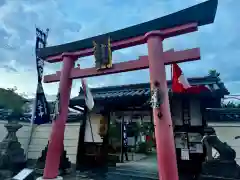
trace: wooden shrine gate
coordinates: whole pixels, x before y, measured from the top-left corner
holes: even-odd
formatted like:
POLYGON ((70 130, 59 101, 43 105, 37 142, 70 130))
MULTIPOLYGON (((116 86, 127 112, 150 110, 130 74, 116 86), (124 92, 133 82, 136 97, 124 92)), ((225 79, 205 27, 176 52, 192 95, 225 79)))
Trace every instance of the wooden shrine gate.
POLYGON ((156 138, 159 179, 164 180, 179 180, 178 175, 174 140, 171 116, 169 108, 169 103, 167 86, 166 81, 165 65, 170 64, 196 60, 200 59, 200 52, 198 48, 181 51, 177 51, 171 50, 163 53, 163 40, 171 37, 193 32, 198 30, 198 26, 200 26, 212 23, 214 20, 217 7, 217 0, 210 0, 205 2, 175 13, 144 23, 120 30, 102 35, 70 43, 57 46, 43 48, 37 53, 41 58, 50 63, 63 62, 63 69, 55 74, 44 76, 44 83, 60 82, 59 88, 60 92, 60 113, 56 121, 53 122, 52 130, 49 143, 43 179, 53 179, 57 177, 60 157, 63 147, 64 134, 67 117, 72 81, 72 79, 97 76, 143 69, 149 68, 150 76, 150 84, 152 92, 152 104, 156 138), (94 54, 93 42, 105 42, 110 38, 111 42, 110 47, 112 51, 147 43, 148 51, 148 56, 142 56, 137 60, 133 60, 126 62, 111 64, 111 57, 108 61, 109 66, 103 69, 101 67, 83 69, 74 67, 75 62, 78 58, 94 54))

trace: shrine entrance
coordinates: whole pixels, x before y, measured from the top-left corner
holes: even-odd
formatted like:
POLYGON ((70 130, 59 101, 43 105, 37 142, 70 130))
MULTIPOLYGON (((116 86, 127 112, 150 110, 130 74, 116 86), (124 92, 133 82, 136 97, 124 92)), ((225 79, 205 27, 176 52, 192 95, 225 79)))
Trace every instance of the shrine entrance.
POLYGON ((175 148, 173 133, 171 116, 169 108, 169 101, 166 80, 165 65, 196 60, 200 59, 200 50, 197 48, 180 51, 171 50, 163 52, 163 41, 168 38, 197 31, 199 26, 213 23, 217 7, 217 0, 210 0, 205 2, 175 13, 144 23, 120 30, 102 35, 62 45, 44 48, 40 49, 38 53, 39 57, 50 63, 63 62, 63 68, 55 74, 44 76, 44 83, 56 82, 60 81, 59 89, 60 95, 60 110, 59 115, 53 123, 48 149, 43 179, 52 179, 58 177, 58 170, 63 144, 66 119, 67 119, 69 100, 71 91, 72 79, 83 78, 117 73, 137 70, 149 68, 150 76, 150 83, 152 95, 151 101, 155 130, 159 179, 164 180, 179 180, 177 166, 175 148), (147 43, 148 52, 148 56, 142 56, 135 60, 119 63, 112 63, 112 51, 134 46, 138 45, 147 43), (88 56, 94 54, 96 61, 96 67, 84 69, 80 67, 74 67, 75 62, 78 58, 88 56))

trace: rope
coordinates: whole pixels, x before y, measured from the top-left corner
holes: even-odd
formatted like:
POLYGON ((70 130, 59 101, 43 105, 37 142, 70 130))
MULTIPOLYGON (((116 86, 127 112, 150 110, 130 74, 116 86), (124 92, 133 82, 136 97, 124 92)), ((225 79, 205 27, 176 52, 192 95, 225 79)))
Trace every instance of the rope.
POLYGON ((92 138, 92 142, 94 142, 94 138, 93 134, 92 125, 90 118, 90 114, 89 113, 88 119, 91 131, 92 138))

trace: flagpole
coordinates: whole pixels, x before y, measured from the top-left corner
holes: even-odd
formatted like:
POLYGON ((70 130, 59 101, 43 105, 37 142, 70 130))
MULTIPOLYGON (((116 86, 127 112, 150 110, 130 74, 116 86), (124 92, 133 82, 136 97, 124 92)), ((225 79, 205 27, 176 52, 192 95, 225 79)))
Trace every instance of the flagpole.
MULTIPOLYGON (((39 76, 40 78, 40 83, 42 79, 42 76, 39 75, 38 64, 37 60, 36 62, 38 78, 37 88, 34 101, 33 106, 31 120, 30 130, 27 146, 25 151, 25 155, 26 159, 28 159, 28 155, 29 147, 31 143, 32 138, 34 130, 35 130, 35 123, 34 125, 35 116, 37 105, 37 97, 39 85, 39 76)), ((45 36, 40 40, 42 40, 41 43, 43 47, 45 47, 47 43, 47 38, 49 30, 48 28, 44 34, 43 31, 41 35, 45 34, 45 36)), ((38 41, 38 34, 37 36, 36 45, 35 47, 36 59, 38 58, 37 55, 37 51, 40 47, 38 46, 40 45, 38 41)), ((38 29, 38 28, 36 28, 36 29, 39 34, 38 29)))
POLYGON ((34 130, 34 116, 36 109, 36 97, 34 100, 32 112, 31 121, 30 130, 27 146, 25 152, 26 159, 28 159, 28 154, 29 148, 32 138, 32 137, 34 130))

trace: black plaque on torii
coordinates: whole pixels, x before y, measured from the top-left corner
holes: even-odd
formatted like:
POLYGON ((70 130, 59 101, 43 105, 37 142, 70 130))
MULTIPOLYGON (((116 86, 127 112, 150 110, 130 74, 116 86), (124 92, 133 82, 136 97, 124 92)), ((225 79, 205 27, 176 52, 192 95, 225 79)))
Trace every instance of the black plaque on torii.
POLYGON ((106 38, 100 41, 100 40, 93 41, 94 53, 95 61, 95 65, 98 70, 109 68, 113 67, 112 66, 112 54, 110 40, 111 42, 110 38, 106 38))

